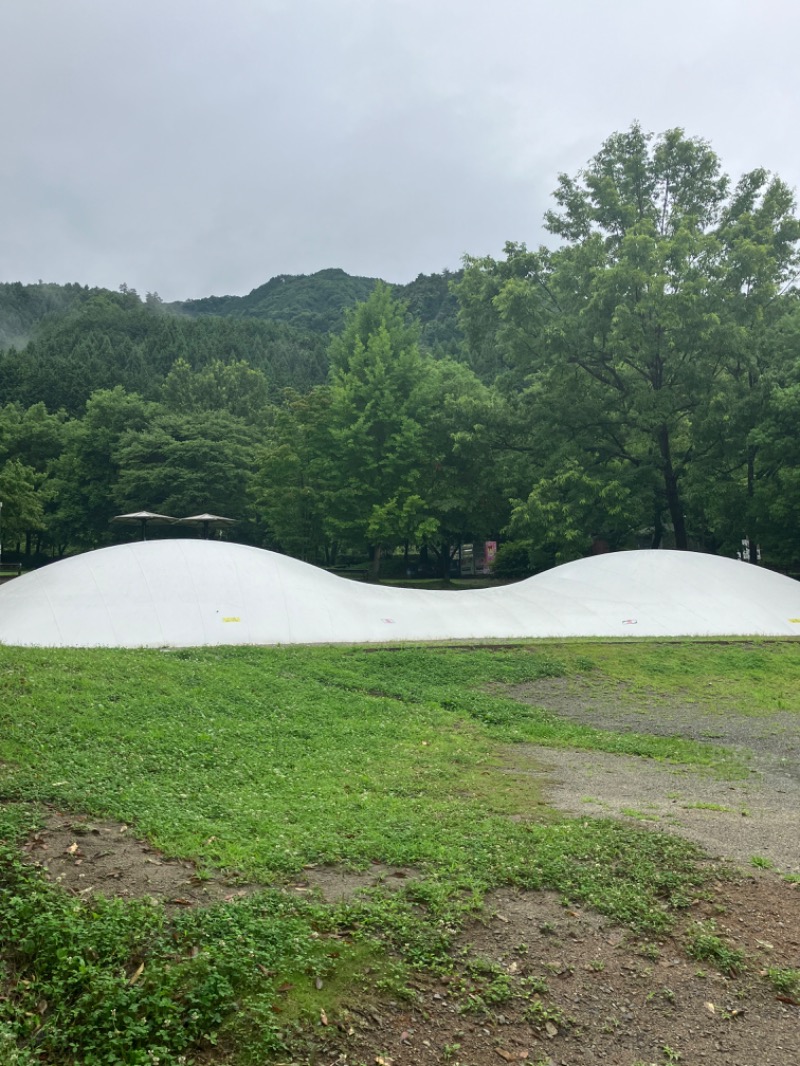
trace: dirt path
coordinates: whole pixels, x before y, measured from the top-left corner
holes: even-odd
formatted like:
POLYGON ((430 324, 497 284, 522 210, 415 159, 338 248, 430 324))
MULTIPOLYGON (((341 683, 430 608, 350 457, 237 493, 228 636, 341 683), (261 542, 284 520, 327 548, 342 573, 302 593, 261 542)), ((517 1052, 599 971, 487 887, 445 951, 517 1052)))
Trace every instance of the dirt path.
POLYGON ((612 817, 641 823, 648 828, 679 834, 699 844, 711 856, 732 860, 741 866, 768 865, 787 873, 800 873, 800 789, 791 777, 756 774, 741 782, 720 781, 710 776, 633 757, 519 746, 507 750, 507 773, 531 777, 540 783, 548 803, 563 812, 579 816, 612 817))
POLYGON ((750 866, 754 858, 787 873, 800 873, 800 714, 789 712, 760 717, 729 713, 704 711, 692 704, 671 703, 655 697, 632 710, 629 703, 598 696, 590 685, 575 679, 548 679, 507 690, 516 698, 593 727, 623 732, 636 731, 708 742, 732 748, 746 759, 751 771, 744 781, 722 781, 707 774, 635 757, 539 748, 523 744, 507 750, 507 771, 536 778, 554 807, 574 815, 609 816, 632 820, 685 836, 701 845, 709 854, 750 866))

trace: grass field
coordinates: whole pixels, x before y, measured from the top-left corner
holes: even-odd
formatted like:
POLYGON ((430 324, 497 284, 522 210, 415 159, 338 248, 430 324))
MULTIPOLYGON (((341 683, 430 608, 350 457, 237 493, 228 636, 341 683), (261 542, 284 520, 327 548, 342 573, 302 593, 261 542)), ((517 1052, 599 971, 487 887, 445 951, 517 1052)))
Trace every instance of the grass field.
POLYGON ((502 648, 225 648, 177 651, 0 649, 0 1062, 172 1064, 201 1061, 263 1062, 280 1052, 306 1018, 335 1013, 339 999, 357 994, 365 972, 369 986, 400 996, 413 969, 448 970, 454 935, 490 889, 504 885, 554 889, 566 899, 584 902, 645 937, 658 937, 701 888, 707 871, 691 844, 609 820, 565 819, 544 805, 536 790, 503 773, 501 750, 518 743, 636 755, 734 778, 747 771, 737 755, 711 744, 638 733, 614 733, 570 722, 504 696, 500 686, 579 674, 603 691, 625 682, 628 700, 645 689, 732 714, 767 715, 791 709, 791 692, 800 689, 800 657, 795 643, 561 643, 502 648), (193 860, 200 880, 224 873, 264 888, 243 898, 176 913, 160 903, 70 895, 21 859, 20 847, 52 808, 84 817, 116 819, 168 855, 193 860), (399 891, 373 893, 333 905, 284 891, 309 865, 360 869, 379 862, 414 872, 399 891))

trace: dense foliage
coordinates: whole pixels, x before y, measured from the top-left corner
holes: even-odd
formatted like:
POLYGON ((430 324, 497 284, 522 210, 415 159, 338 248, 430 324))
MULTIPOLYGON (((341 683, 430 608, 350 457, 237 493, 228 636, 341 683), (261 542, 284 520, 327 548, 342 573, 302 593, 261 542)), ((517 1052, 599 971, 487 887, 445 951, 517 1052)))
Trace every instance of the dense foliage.
POLYGON ((392 286, 332 269, 309 276, 278 276, 244 297, 214 297, 167 306, 157 295, 41 284, 0 286, 0 484, 5 550, 56 555, 136 534, 108 524, 114 513, 143 508, 166 513, 217 512, 238 519, 235 537, 330 565, 344 557, 371 558, 375 571, 389 552, 417 550, 445 575, 456 544, 488 538, 507 541, 499 561, 510 573, 523 574, 601 547, 670 546, 745 554, 783 568, 797 567, 800 553, 800 311, 795 280, 800 232, 793 195, 783 182, 759 168, 732 185, 708 144, 674 129, 656 138, 637 127, 610 137, 578 176, 561 175, 546 225, 561 244, 536 250, 509 242, 501 259, 467 257, 462 273, 421 275, 407 286, 392 286))

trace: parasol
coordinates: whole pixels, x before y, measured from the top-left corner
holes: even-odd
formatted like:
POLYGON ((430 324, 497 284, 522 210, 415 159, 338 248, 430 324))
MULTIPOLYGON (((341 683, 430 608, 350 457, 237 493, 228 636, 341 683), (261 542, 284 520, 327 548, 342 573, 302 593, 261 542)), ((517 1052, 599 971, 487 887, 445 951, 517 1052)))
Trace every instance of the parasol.
POLYGON ((146 526, 149 521, 157 521, 171 523, 177 520, 172 517, 143 510, 136 512, 114 516, 111 521, 120 522, 139 522, 141 526, 141 539, 146 541, 146 526))
POLYGON ((181 523, 192 524, 202 524, 203 528, 203 538, 208 539, 209 533, 209 529, 212 525, 231 524, 236 523, 235 519, 225 517, 208 513, 203 513, 176 520, 181 523))

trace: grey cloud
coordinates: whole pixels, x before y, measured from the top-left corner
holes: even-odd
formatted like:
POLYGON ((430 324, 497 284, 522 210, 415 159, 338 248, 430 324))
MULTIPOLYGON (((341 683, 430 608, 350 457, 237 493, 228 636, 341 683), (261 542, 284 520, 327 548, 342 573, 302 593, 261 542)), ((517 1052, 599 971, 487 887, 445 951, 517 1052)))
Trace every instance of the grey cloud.
POLYGON ((558 172, 577 170, 609 134, 637 119, 656 132, 675 125, 709 139, 732 174, 762 164, 796 184, 800 161, 790 122, 799 94, 792 47, 800 27, 800 10, 788 1, 675 0, 667 9, 631 0, 561 4, 513 0, 296 0, 270 3, 265 0, 143 0, 127 6, 96 0, 33 0, 0 7, 0 90, 6 103, 0 121, 4 157, 0 161, 0 280, 72 280, 114 286, 122 282, 172 298, 245 291, 279 272, 310 272, 329 265, 400 281, 422 272, 458 266, 462 253, 498 253, 506 239, 541 241, 541 219, 558 172))

